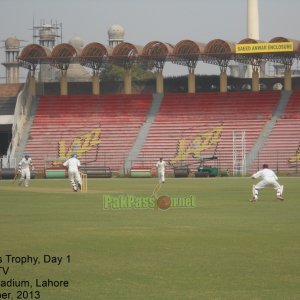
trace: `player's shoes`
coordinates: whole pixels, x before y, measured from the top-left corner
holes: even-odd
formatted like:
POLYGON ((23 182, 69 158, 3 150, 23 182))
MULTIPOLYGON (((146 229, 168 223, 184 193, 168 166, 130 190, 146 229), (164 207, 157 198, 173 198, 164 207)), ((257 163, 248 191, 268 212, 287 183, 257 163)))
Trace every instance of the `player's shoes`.
POLYGON ((78 187, 81 191, 81 185, 82 184, 78 183, 78 187))
POLYGON ((277 199, 281 200, 282 201, 285 199, 283 197, 279 195, 278 197, 277 195, 277 199))
POLYGON ((251 197, 253 198, 248 201, 255 203, 257 202, 257 200, 255 197, 251 197))

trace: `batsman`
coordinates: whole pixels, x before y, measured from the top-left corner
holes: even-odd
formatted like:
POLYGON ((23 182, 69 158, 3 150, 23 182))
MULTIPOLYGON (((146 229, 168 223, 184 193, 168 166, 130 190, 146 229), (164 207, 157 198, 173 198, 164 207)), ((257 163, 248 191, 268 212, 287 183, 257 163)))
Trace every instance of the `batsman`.
POLYGON ((79 159, 77 159, 77 154, 72 154, 72 157, 67 160, 62 165, 68 169, 68 176, 72 186, 73 191, 76 192, 78 191, 78 188, 81 189, 82 181, 81 183, 81 178, 79 170, 80 164, 81 166, 79 159))
POLYGON ((20 187, 24 182, 24 186, 27 187, 28 187, 31 176, 31 170, 33 170, 33 167, 32 160, 28 153, 25 153, 23 158, 21 160, 18 165, 18 174, 19 172, 21 176, 20 177, 19 183, 20 187))

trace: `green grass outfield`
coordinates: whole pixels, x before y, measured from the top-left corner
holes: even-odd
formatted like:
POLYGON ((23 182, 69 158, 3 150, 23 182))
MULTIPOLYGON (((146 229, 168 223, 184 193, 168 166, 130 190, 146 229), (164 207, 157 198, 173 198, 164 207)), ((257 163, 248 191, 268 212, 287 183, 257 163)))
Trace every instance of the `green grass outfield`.
POLYGON ((117 299, 140 300, 209 299, 228 300, 258 299, 283 300, 300 299, 300 178, 280 178, 280 183, 285 185, 285 202, 275 200, 275 191, 271 188, 262 190, 258 204, 250 203, 252 185, 255 181, 248 178, 168 178, 158 194, 176 197, 195 196, 195 208, 171 208, 167 210, 141 209, 103 209, 103 195, 120 195, 151 196, 158 179, 114 179, 88 179, 88 193, 73 193, 67 179, 36 179, 31 181, 29 188, 21 187, 9 180, 0 180, 0 262, 0 281, 29 281, 30 287, 0 287, 0 294, 11 292, 11 299, 37 299, 38 295, 30 292, 39 291, 41 300, 74 300, 81 299, 106 300, 117 299), (13 257, 27 257, 27 255, 38 257, 39 265, 21 264, 7 261, 13 257), (53 281, 69 281, 69 287, 37 287, 36 278, 40 282, 49 279, 53 281), (44 255, 51 255, 53 263, 44 262, 44 255), (21 297, 17 298, 18 290, 26 292, 21 297), (62 258, 61 265, 57 264, 56 256, 62 258))

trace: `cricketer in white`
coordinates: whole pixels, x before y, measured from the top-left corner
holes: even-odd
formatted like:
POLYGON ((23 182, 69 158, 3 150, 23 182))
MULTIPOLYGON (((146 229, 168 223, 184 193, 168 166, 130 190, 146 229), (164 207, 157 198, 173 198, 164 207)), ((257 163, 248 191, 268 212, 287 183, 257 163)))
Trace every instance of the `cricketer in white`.
POLYGON ((159 183, 164 183, 165 181, 165 169, 166 163, 161 156, 160 159, 156 164, 156 166, 158 173, 159 183))
POLYGON ((77 159, 77 155, 73 153, 72 157, 63 163, 63 166, 67 168, 68 170, 68 176, 72 186, 74 192, 77 192, 78 188, 81 189, 82 181, 81 183, 81 178, 79 170, 80 165, 81 165, 79 160, 77 159))
POLYGON ((263 168, 251 176, 253 178, 251 179, 261 178, 262 180, 252 187, 252 202, 256 202, 258 199, 259 190, 260 190, 268 186, 273 186, 276 191, 276 195, 277 199, 282 200, 284 200, 283 195, 282 197, 283 191, 283 185, 278 184, 278 178, 274 171, 270 169, 269 170, 268 164, 263 164, 263 168))
POLYGON ((28 187, 31 175, 30 172, 32 168, 33 170, 33 166, 31 157, 26 153, 19 163, 19 165, 18 163, 19 168, 18 170, 21 175, 19 182, 20 187, 24 182, 25 187, 28 187))

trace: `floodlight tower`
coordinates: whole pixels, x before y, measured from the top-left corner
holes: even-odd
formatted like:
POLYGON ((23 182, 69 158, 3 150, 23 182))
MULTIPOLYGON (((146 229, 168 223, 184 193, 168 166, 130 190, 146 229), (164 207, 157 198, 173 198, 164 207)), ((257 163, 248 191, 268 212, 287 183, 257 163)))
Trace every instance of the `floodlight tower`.
POLYGON ((253 39, 258 40, 259 38, 259 21, 258 4, 258 0, 248 0, 247 20, 247 37, 253 39))
MULTIPOLYGON (((254 40, 259 40, 259 21, 258 4, 258 0, 247 0, 247 38, 256 39, 254 40)), ((230 67, 231 75, 237 77, 237 74, 239 74, 239 77, 245 78, 243 77, 251 78, 252 76, 252 68, 249 64, 248 66, 244 64, 238 63, 236 66, 235 64, 228 66, 230 67)))
MULTIPOLYGON (((247 37, 251 39, 258 40, 259 40, 259 17, 258 0, 246 0, 248 1, 247 6, 248 6, 247 11, 247 37)), ((252 71, 251 66, 248 66, 247 71, 247 77, 252 77, 252 71)))

